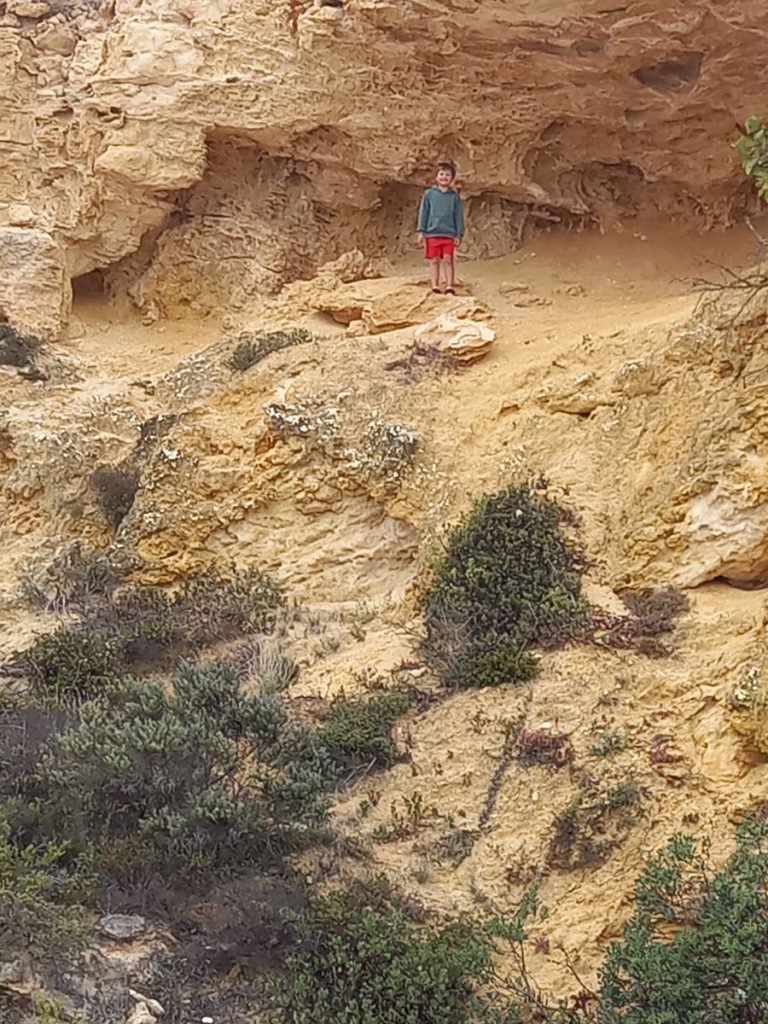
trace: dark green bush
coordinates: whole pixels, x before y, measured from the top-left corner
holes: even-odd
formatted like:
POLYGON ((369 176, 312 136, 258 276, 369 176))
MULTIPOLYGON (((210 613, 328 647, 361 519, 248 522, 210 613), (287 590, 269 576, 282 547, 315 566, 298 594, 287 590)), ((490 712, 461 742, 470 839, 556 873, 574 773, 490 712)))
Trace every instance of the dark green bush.
POLYGON ((524 680, 535 674, 538 665, 531 648, 556 646, 573 636, 584 621, 587 607, 581 595, 582 556, 562 534, 562 526, 570 522, 569 514, 533 485, 518 485, 481 499, 450 535, 446 552, 436 565, 433 582, 421 605, 426 630, 419 650, 447 687, 482 686, 524 680))
POLYGON ((637 884, 635 914, 626 926, 621 940, 611 944, 600 977, 598 1024, 760 1024, 768 1018, 768 822, 763 818, 745 821, 737 831, 737 849, 720 870, 714 870, 706 848, 691 837, 677 836, 647 867, 637 884))
POLYGON ((277 1000, 281 1008, 280 1020, 289 1024, 466 1024, 480 1019, 485 1006, 475 991, 491 979, 492 944, 485 932, 470 921, 455 920, 435 930, 417 924, 381 879, 313 900, 305 917, 297 923, 298 950, 286 960, 286 972, 277 1000))
POLYGON ((124 662, 122 642, 117 638, 106 636, 100 633, 89 633, 80 627, 60 627, 55 632, 39 636, 23 656, 23 662, 35 694, 43 702, 63 703, 84 700, 99 694, 107 687, 114 684, 123 669, 124 662))
POLYGON ((84 937, 84 914, 79 902, 79 889, 75 880, 61 867, 67 850, 60 844, 18 846, 10 841, 11 829, 1 808, 0 811, 0 947, 0 961, 22 954, 31 954, 38 964, 71 957, 82 945, 84 937))
POLYGON ((310 330, 299 328, 260 333, 240 339, 235 347, 229 359, 229 364, 232 369, 243 372, 255 365, 271 353, 290 346, 307 343, 313 340, 313 336, 310 330))
POLYGON ((276 612, 285 603, 280 588, 256 569, 223 571, 215 566, 185 580, 175 592, 155 587, 127 586, 119 590, 120 577, 106 566, 97 561, 76 563, 59 582, 62 604, 81 620, 40 638, 28 649, 15 657, 30 679, 37 694, 46 699, 84 699, 100 691, 112 679, 127 672, 138 672, 164 662, 170 669, 182 656, 198 652, 213 644, 254 633, 267 633, 273 628, 276 612))
POLYGON ((20 333, 13 329, 9 324, 0 323, 0 365, 8 365, 16 367, 23 367, 30 366, 35 360, 41 346, 39 339, 33 336, 20 333))
POLYGON ((328 718, 318 731, 317 737, 340 774, 346 774, 368 766, 382 769, 390 767, 397 759, 397 751, 392 738, 392 729, 397 719, 407 711, 410 705, 410 696, 406 691, 399 689, 370 697, 348 698, 342 694, 332 702, 328 718))
POLYGON ((103 874, 130 879, 153 871, 164 876, 213 870, 229 865, 266 862, 307 841, 324 819, 324 802, 320 794, 328 778, 312 774, 316 761, 286 763, 282 743, 290 745, 291 731, 283 705, 277 698, 245 696, 233 668, 223 665, 200 667, 185 665, 177 671, 170 694, 159 680, 122 679, 108 694, 81 705, 79 722, 63 732, 40 760, 32 789, 41 822, 53 821, 58 832, 80 856, 92 855, 96 868, 103 874))

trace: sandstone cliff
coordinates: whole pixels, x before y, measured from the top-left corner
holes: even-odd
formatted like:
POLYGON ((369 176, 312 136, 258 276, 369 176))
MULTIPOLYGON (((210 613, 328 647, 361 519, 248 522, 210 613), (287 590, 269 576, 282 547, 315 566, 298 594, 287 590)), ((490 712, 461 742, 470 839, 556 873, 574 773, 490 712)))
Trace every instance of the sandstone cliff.
POLYGON ((612 223, 649 209, 697 219, 702 225, 728 222, 747 200, 729 143, 737 120, 762 104, 766 85, 764 11, 760 1, 608 4, 599 0, 516 3, 507 0, 108 0, 8 0, 0 6, 0 145, 0 225, 4 226, 0 273, 0 306, 21 325, 56 334, 67 319, 70 280, 103 270, 111 290, 126 291, 152 317, 185 304, 201 309, 238 305, 310 272, 354 245, 393 252, 410 244, 414 203, 437 155, 457 160, 472 225, 468 251, 477 256, 499 255, 536 230, 612 223), (44 302, 24 298, 32 287, 44 302))
MULTIPOLYGON (((765 103, 763 3, 599 3, 454 0, 250 0, 8 0, 0 5, 0 243, 0 306, 10 321, 49 337, 33 375, 0 365, 4 399, 0 415, 0 653, 7 655, 61 619, 55 567, 81 551, 103 553, 138 583, 173 584, 203 566, 231 561, 268 570, 302 607, 304 633, 290 638, 302 672, 286 697, 298 706, 410 673, 418 593, 434 537, 479 494, 542 472, 576 514, 589 562, 589 599, 615 610, 619 588, 672 584, 686 589, 691 602, 667 659, 576 646, 548 655, 534 685, 448 695, 400 723, 397 743, 408 759, 348 792, 334 808, 337 827, 361 843, 370 861, 433 909, 511 911, 538 870, 551 916, 531 956, 536 977, 558 996, 572 988, 559 945, 588 980, 626 915, 633 881, 644 861, 681 827, 713 835, 722 856, 733 818, 764 800, 768 759, 765 584, 768 577, 765 302, 701 305, 689 282, 711 260, 737 266, 755 259, 754 238, 744 229, 722 230, 752 203, 729 144, 738 118, 765 103), (456 300, 432 296, 408 256, 414 202, 437 154, 457 159, 472 227, 456 300), (574 765, 563 772, 513 763, 506 754, 509 726, 523 717, 532 729, 564 731, 574 747, 574 765), (552 833, 577 796, 604 846, 578 863, 551 862, 552 833), (290 324, 313 332, 243 370, 232 365, 237 347, 290 324), (424 813, 410 833, 382 843, 377 836, 417 797, 424 813), (630 780, 633 813, 611 819, 605 801, 630 780), (46 607, 34 612, 24 599, 32 590, 46 607)), ((334 849, 304 867, 316 878, 359 870, 334 849)))

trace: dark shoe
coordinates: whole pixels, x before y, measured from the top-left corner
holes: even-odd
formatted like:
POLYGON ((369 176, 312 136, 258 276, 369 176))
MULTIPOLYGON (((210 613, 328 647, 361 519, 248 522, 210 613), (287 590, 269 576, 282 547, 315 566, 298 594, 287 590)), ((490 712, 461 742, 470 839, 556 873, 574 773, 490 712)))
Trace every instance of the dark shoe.
POLYGON ((432 288, 432 292, 437 294, 441 294, 441 292, 439 288, 432 288))
POLYGON ((456 292, 454 288, 446 288, 445 290, 445 294, 447 295, 451 295, 455 296, 456 292))

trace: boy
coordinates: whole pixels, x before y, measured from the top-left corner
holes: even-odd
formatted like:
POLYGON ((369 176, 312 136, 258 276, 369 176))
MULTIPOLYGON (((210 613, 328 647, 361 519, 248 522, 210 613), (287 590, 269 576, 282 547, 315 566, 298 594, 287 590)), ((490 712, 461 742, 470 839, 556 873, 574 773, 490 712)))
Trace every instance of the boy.
POLYGON ((454 251, 464 235, 464 222, 462 202, 453 186, 457 170, 452 163, 440 162, 437 167, 436 184, 425 191, 421 200, 418 222, 418 241, 424 243, 426 257, 430 265, 430 281, 433 292, 440 293, 440 268, 442 263, 446 283, 445 294, 455 295, 454 251))

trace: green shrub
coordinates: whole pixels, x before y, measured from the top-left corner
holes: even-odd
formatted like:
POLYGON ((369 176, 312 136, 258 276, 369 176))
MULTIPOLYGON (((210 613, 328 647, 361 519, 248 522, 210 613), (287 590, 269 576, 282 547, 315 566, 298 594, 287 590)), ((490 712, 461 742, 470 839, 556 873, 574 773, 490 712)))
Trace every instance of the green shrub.
POLYGON ((382 879, 313 900, 305 917, 297 923, 299 949, 286 960, 286 971, 277 1000, 281 1008, 280 1020, 288 1024, 465 1024, 480 1019, 484 1006, 474 990, 490 980, 492 945, 485 932, 469 921, 456 919, 434 930, 416 924, 382 879))
POLYGON ((530 485, 519 485, 480 499, 449 537, 447 550, 436 566, 433 583, 421 604, 426 630, 419 650, 447 687, 483 686, 528 679, 536 673, 537 661, 529 649, 554 646, 572 637, 586 618, 586 604, 581 595, 582 557, 560 530, 571 519, 561 507, 530 485))
POLYGON ((317 758, 286 758, 283 743, 295 753, 285 708, 277 698, 244 696, 235 671, 228 665, 184 666, 176 673, 171 694, 160 680, 124 678, 106 695, 81 705, 79 722, 62 733, 38 764, 33 792, 41 821, 54 821, 58 831, 82 857, 92 850, 96 868, 111 876, 130 879, 154 872, 164 876, 217 869, 233 864, 266 862, 310 839, 324 818, 324 802, 320 794, 328 778, 315 771, 317 758))
POLYGON ((0 810, 0 939, 0 960, 6 960, 16 955, 30 953, 38 964, 68 958, 80 948, 84 937, 84 915, 78 901, 79 889, 74 879, 61 866, 67 849, 61 844, 52 844, 17 846, 10 840, 11 830, 4 813, 0 810))
POLYGON ((768 822, 764 818, 744 822, 737 831, 737 849, 719 872, 713 869, 706 847, 690 837, 678 836, 648 865, 637 884, 635 913, 626 926, 621 940, 611 944, 600 974, 598 1022, 604 1024, 760 1024, 768 1018, 768 822))
POLYGON ((392 737, 392 728, 397 719, 407 711, 410 705, 410 696, 406 691, 399 689, 371 697, 347 698, 343 693, 332 702, 328 718, 318 731, 317 738, 324 748, 339 774, 348 774, 363 767, 387 768, 394 764, 398 756, 392 737))
POLYGON ((759 196, 764 199, 768 198, 768 126, 764 115, 755 115, 747 118, 744 127, 744 131, 734 145, 740 157, 746 174, 755 179, 759 196))
POLYGON ((182 654, 190 655, 220 641, 232 640, 251 633, 268 633, 273 627, 278 608, 285 603, 278 585, 256 569, 223 571, 215 565, 185 580, 175 592, 156 587, 128 586, 119 591, 120 576, 97 560, 71 566, 59 581, 61 605, 81 620, 40 638, 14 659, 29 677, 37 694, 46 699, 85 699, 100 691, 109 681, 121 673, 141 671, 162 662, 171 668, 182 654))
POLYGON ((33 336, 19 333, 6 323, 0 323, 0 365, 7 365, 17 367, 26 367, 34 363, 41 345, 39 339, 33 336))
POLYGON ((294 345, 305 344, 313 340, 313 335, 308 329, 291 328, 241 337, 234 349, 229 359, 229 364, 232 369, 243 372, 251 368, 271 353, 294 345))
POLYGON ((61 627, 52 633, 41 635, 25 653, 22 660, 36 696, 44 702, 62 703, 84 700, 99 694, 107 687, 114 684, 123 669, 123 647, 120 639, 97 633, 89 633, 79 627, 61 627))

